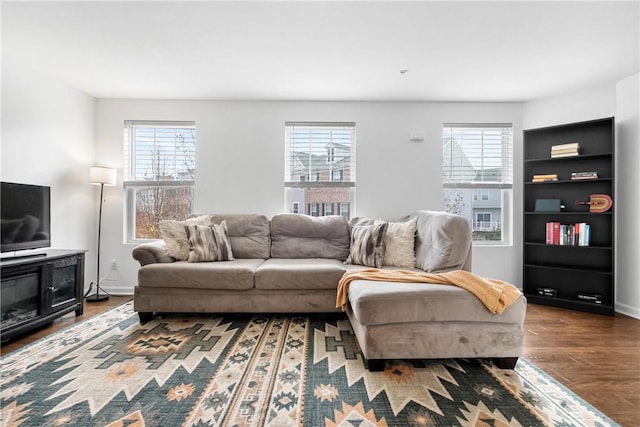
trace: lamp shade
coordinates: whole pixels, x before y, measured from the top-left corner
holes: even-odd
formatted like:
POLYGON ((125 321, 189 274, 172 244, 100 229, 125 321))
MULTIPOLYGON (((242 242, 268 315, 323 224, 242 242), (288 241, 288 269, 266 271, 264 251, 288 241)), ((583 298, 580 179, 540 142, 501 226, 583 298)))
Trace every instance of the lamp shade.
POLYGON ((116 184, 116 169, 109 168, 103 167, 91 167, 89 171, 89 182, 92 184, 98 185, 102 184, 111 186, 116 184))

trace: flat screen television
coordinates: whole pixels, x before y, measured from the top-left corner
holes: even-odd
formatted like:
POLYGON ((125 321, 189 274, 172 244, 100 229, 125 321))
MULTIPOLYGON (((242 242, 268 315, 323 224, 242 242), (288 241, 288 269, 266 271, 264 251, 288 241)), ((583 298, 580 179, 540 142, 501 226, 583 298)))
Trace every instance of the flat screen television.
POLYGON ((0 218, 1 228, 0 232, 1 252, 5 252, 50 247, 51 243, 50 222, 50 187, 37 185, 1 182, 0 193, 0 218))

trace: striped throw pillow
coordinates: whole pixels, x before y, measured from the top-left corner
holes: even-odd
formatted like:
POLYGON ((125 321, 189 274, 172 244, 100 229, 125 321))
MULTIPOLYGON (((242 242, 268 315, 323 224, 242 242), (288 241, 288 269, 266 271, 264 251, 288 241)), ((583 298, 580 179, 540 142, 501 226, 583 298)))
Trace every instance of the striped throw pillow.
POLYGON ((219 224, 214 224, 209 226, 193 225, 185 225, 185 229, 189 250, 188 262, 200 262, 223 261, 234 260, 229 239, 226 221, 223 221, 219 224))
POLYGON ((346 263, 366 266, 370 267, 381 268, 383 265, 385 249, 385 236, 388 225, 387 221, 377 221, 373 224, 367 225, 356 225, 351 228, 351 238, 349 256, 346 263))

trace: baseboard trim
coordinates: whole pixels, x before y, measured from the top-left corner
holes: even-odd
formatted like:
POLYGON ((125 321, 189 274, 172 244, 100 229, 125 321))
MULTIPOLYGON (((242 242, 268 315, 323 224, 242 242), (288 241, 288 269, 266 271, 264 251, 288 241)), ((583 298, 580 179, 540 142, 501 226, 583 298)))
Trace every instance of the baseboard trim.
POLYGON ((615 308, 616 313, 618 313, 632 317, 640 320, 640 308, 631 306, 617 302, 616 301, 615 308))
POLYGON ((107 286, 106 287, 104 283, 101 285, 101 289, 103 289, 111 295, 126 296, 132 296, 134 293, 133 286, 107 286))

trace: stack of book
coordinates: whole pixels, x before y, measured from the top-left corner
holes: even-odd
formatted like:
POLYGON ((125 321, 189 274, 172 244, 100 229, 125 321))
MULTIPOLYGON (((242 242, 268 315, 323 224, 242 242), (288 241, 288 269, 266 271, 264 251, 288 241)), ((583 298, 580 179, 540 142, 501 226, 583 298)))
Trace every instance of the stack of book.
POLYGON ((593 171, 587 171, 583 172, 575 172, 571 173, 571 180, 583 180, 594 179, 598 179, 598 175, 597 172, 593 171))
POLYGON ((570 157, 574 156, 578 156, 580 150, 579 143, 575 142, 576 143, 570 143, 558 145, 551 146, 551 158, 570 157))
POLYGON ((585 223, 565 224, 561 224, 558 222, 546 222, 545 240, 546 244, 555 245, 582 246, 589 246, 590 238, 590 225, 585 223))
POLYGON ((603 295, 599 294, 583 292, 579 292, 578 295, 578 299, 589 302, 597 304, 602 304, 603 302, 603 295))
POLYGON ((557 174, 540 174, 538 175, 533 175, 532 182, 545 182, 558 181, 558 179, 557 174))

